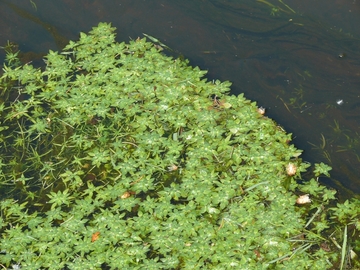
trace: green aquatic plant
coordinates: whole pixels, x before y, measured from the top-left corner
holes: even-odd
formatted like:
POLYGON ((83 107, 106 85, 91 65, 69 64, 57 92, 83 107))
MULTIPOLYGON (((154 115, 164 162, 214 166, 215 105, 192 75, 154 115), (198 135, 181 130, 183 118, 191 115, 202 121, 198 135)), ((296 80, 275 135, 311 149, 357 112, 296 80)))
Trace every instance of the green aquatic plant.
POLYGON ((329 125, 332 130, 332 132, 336 134, 337 135, 339 135, 343 133, 343 131, 340 126, 339 122, 335 119, 334 120, 334 125, 329 125))
POLYGON ((302 85, 301 84, 296 88, 295 86, 294 89, 293 93, 294 93, 302 102, 304 98, 304 94, 305 92, 302 85))
POLYGON ((345 137, 345 144, 341 145, 338 145, 338 149, 337 152, 350 151, 356 151, 359 147, 360 146, 359 135, 356 131, 352 136, 350 136, 345 133, 341 134, 345 137))
POLYGON ((313 149, 317 150, 322 156, 324 158, 328 161, 327 162, 331 163, 331 157, 327 149, 327 144, 328 146, 331 142, 329 144, 329 139, 328 142, 323 134, 319 134, 321 135, 320 141, 321 139, 321 143, 318 145, 312 144, 314 143, 308 142, 308 143, 313 146, 313 149))
POLYGON ((35 11, 37 11, 37 6, 35 2, 31 0, 30 1, 30 2, 35 11))
MULTIPOLYGON (((343 215, 328 207, 335 197, 335 192, 320 185, 316 179, 321 175, 327 175, 330 168, 324 164, 316 165, 312 179, 302 179, 302 175, 310 165, 300 159, 301 151, 289 144, 291 137, 272 120, 259 113, 256 104, 242 97, 229 95, 230 83, 204 79, 206 72, 188 65, 187 61, 166 56, 160 52, 165 47, 139 38, 127 44, 115 42, 115 29, 106 23, 101 23, 87 34, 81 32, 79 41, 71 41, 62 52, 49 51, 43 68, 36 68, 30 64, 16 65, 5 63, 0 83, 2 97, 0 107, 1 137, 0 178, 1 199, 0 204, 0 263, 3 268, 46 269, 229 269, 278 269, 325 269, 339 266, 343 257, 337 249, 327 250, 324 246, 333 246, 329 236, 335 230, 334 223, 344 227, 359 218, 355 208, 343 215)), ((352 235, 348 233, 346 243, 351 246, 354 242, 352 235)), ((334 238, 338 242, 343 242, 338 233, 334 238)))
POLYGON ((277 6, 265 0, 257 0, 257 2, 259 2, 268 6, 272 8, 271 9, 270 15, 273 16, 279 16, 280 12, 280 11, 286 13, 296 13, 296 12, 281 0, 277 0, 284 6, 285 6, 285 9, 284 9, 279 6, 277 6))

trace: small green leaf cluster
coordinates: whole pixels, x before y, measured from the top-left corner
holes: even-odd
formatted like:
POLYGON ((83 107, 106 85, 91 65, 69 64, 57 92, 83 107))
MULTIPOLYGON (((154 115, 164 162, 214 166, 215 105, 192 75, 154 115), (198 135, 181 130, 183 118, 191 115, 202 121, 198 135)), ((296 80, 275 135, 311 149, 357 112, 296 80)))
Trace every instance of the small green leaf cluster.
MULTIPOLYGON (((321 245, 330 243, 323 234, 331 230, 331 223, 339 220, 346 225, 360 218, 354 206, 351 211, 327 208, 336 193, 322 186, 314 179, 301 183, 297 182, 308 166, 299 157, 301 152, 288 143, 292 137, 273 121, 258 112, 256 104, 240 96, 229 95, 230 82, 208 81, 203 78, 206 72, 188 65, 187 61, 166 56, 160 52, 159 46, 142 39, 133 40, 128 44, 115 42, 115 28, 105 23, 101 23, 88 34, 81 33, 79 41, 71 41, 62 52, 48 52, 43 70, 28 64, 20 66, 4 65, 4 73, 0 80, 2 95, 0 110, 0 138, 2 154, 0 158, 0 189, 2 196, 0 204, 1 265, 7 267, 17 264, 28 269, 201 269, 327 269, 339 264, 341 252, 335 249, 328 251, 321 245), (314 202, 306 205, 296 205, 296 195, 309 194, 314 202), (335 214, 333 219, 329 219, 330 212, 335 214), (290 163, 293 172, 287 172, 290 163)), ((329 170, 325 164, 316 165, 315 178, 329 170)))

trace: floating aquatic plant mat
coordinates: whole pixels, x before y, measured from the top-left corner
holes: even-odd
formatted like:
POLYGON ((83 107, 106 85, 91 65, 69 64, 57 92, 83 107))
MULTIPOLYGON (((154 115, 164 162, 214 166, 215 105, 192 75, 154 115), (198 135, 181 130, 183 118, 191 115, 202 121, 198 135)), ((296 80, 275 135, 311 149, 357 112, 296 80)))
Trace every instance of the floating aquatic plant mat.
POLYGON ((62 52, 48 52, 43 69, 20 63, 10 45, 6 48, 8 53, 1 82, 1 154, 0 253, 1 267, 31 269, 193 269, 205 268, 226 269, 233 267, 237 269, 283 268, 290 269, 324 269, 339 265, 354 249, 353 237, 357 234, 358 202, 347 202, 346 207, 328 208, 335 192, 317 184, 316 176, 328 175, 329 166, 316 163, 313 172, 314 178, 297 183, 308 166, 299 157, 302 152, 289 143, 292 137, 264 114, 264 110, 242 96, 229 95, 230 82, 210 81, 204 78, 206 72, 188 65, 187 61, 164 56, 161 52, 163 44, 155 44, 139 38, 127 44, 115 42, 114 28, 102 22, 88 34, 81 33, 79 40, 70 42, 62 52), (335 244, 343 243, 344 257, 335 244), (338 227, 328 227, 335 221, 338 227), (347 224, 347 235, 342 233, 347 224))

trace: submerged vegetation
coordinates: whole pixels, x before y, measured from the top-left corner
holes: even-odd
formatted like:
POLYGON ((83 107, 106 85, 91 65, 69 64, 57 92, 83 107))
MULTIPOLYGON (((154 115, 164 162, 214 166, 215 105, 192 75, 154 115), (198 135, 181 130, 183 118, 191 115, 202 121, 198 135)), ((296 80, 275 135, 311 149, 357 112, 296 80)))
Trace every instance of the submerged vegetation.
POLYGON ((203 78, 206 72, 189 66, 187 61, 166 56, 161 53, 161 46, 139 38, 127 44, 115 42, 114 28, 105 23, 101 23, 88 34, 81 33, 79 41, 69 43, 62 52, 49 52, 45 59, 46 66, 41 69, 28 64, 20 65, 16 53, 8 46, 8 54, 0 84, 1 90, 1 111, 0 204, 0 265, 5 268, 17 265, 26 269, 115 269, 120 268, 145 269, 266 269, 319 269, 346 268, 358 264, 356 254, 360 252, 357 240, 359 233, 359 201, 347 201, 343 204, 335 204, 335 192, 320 185, 317 180, 320 175, 329 175, 330 167, 322 163, 313 165, 311 179, 302 179, 302 173, 311 166, 300 159, 301 151, 290 145, 291 136, 242 95, 234 96, 229 94, 230 82, 208 81, 203 78))

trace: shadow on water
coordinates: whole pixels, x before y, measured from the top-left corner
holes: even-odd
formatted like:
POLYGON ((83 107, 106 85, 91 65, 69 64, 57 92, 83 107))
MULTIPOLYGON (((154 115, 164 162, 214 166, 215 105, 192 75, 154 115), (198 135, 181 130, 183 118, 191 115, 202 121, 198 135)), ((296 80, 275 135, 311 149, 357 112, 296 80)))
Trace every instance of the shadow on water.
POLYGON ((360 55, 358 38, 335 29, 320 20, 301 14, 294 8, 281 1, 242 1, 228 0, 196 1, 184 0, 174 1, 170 4, 155 0, 151 1, 130 0, 118 1, 66 1, 54 3, 42 0, 36 1, 37 9, 33 8, 30 3, 15 0, 10 3, 0 0, 0 24, 4 30, 0 40, 0 46, 10 40, 19 44, 21 50, 42 53, 50 49, 60 49, 67 39, 76 39, 79 31, 87 31, 100 21, 112 22, 118 29, 118 40, 126 40, 129 36, 135 38, 145 32, 158 38, 169 46, 182 52, 192 63, 210 71, 207 77, 233 81, 233 94, 244 93, 248 97, 267 109, 267 114, 283 126, 289 132, 293 133, 296 146, 305 150, 303 158, 311 162, 324 161, 333 167, 332 178, 323 180, 329 185, 340 190, 341 196, 348 196, 350 190, 360 194, 360 140, 359 136, 360 108, 360 94, 358 90, 360 78, 360 55))

